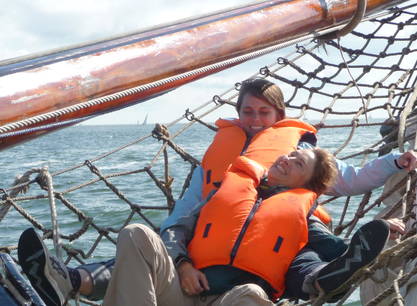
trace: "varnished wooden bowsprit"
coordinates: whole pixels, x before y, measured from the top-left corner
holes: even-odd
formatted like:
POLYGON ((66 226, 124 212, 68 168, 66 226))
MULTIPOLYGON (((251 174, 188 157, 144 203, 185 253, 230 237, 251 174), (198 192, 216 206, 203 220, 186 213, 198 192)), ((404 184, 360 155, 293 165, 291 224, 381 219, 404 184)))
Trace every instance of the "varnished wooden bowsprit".
MULTIPOLYGON (((215 66, 217 63, 241 56, 309 33, 338 25, 351 19, 357 7, 357 1, 350 0, 311 0, 287 1, 264 1, 182 22, 165 26, 126 36, 34 57, 2 62, 0 68, 0 149, 10 146, 61 127, 73 124, 90 116, 104 113, 125 107, 140 102, 194 80, 237 64, 246 59, 241 59, 215 66)), ((370 0, 367 4, 367 13, 393 5, 399 1, 370 0)))

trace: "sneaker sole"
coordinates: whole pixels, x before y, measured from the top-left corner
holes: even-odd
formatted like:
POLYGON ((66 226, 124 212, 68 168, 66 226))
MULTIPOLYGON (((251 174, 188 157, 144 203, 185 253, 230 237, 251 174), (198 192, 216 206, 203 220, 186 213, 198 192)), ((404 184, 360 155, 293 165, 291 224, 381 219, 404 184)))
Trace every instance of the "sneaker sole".
POLYGON ((44 254, 47 254, 46 248, 41 240, 32 227, 23 232, 19 240, 18 247, 18 257, 20 265, 31 283, 43 300, 47 306, 61 306, 63 298, 59 296, 59 292, 60 292, 56 283, 49 275, 50 275, 48 268, 49 258, 44 254))
POLYGON ((318 273, 317 280, 318 284, 324 291, 327 294, 331 292, 334 294, 340 293, 343 285, 350 279, 354 277, 358 270, 369 265, 380 253, 383 249, 389 237, 389 226, 385 221, 379 220, 374 220, 362 226, 353 236, 350 244, 347 250, 338 258, 334 260, 327 265, 318 273))

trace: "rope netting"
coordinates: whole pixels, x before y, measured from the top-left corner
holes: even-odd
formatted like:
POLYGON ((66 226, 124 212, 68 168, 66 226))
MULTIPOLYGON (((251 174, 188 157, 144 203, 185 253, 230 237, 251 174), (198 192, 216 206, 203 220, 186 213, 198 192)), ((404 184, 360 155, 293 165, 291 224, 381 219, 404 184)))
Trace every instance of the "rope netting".
MULTIPOLYGON (((387 153, 394 149, 404 151, 407 141, 409 149, 414 149, 416 114, 415 107, 417 91, 417 3, 394 8, 362 23, 349 34, 341 38, 327 41, 318 39, 281 50, 277 59, 271 64, 261 68, 254 76, 267 78, 280 85, 286 97, 287 115, 309 121, 319 129, 319 145, 329 149, 340 159, 362 164, 370 157, 387 153), (357 131, 364 128, 371 129, 369 140, 360 142, 365 146, 358 146, 357 131), (348 136, 339 143, 333 141, 333 135, 344 133, 348 136)), ((192 110, 187 109, 182 117, 166 125, 157 124, 151 133, 145 134, 111 151, 62 170, 52 171, 46 167, 30 169, 16 180, 14 186, 1 189, 0 220, 2 225, 13 221, 10 215, 22 217, 43 233, 44 238, 52 238, 57 250, 62 249, 62 255, 65 263, 84 263, 94 256, 94 260, 114 256, 114 246, 119 231, 129 223, 138 222, 146 224, 157 231, 163 216, 156 212, 172 210, 176 198, 180 198, 188 186, 193 170, 199 163, 199 158, 195 157, 177 142, 180 136, 200 124, 214 131, 215 127, 203 119, 209 115, 234 106, 241 83, 236 83, 233 87, 192 110), (100 216, 81 198, 73 195, 78 192, 94 193, 99 200, 106 193, 112 194, 119 207, 121 202, 128 207, 128 213, 109 211, 108 214, 117 214, 123 220, 113 227, 100 221, 100 216), (113 172, 103 165, 113 162, 112 158, 133 147, 140 149, 140 145, 155 148, 153 156, 140 157, 143 167, 113 172), (148 188, 157 189, 166 202, 137 200, 137 193, 148 188), (183 169, 190 168, 189 174, 171 168, 170 161, 180 158, 184 161, 183 169), (133 186, 129 188, 117 186, 123 177, 129 177, 133 186), (81 182, 73 182, 71 173, 79 171, 85 180, 81 182), (63 215, 73 220, 70 228, 65 226, 59 219, 63 215), (39 208, 48 205, 51 210, 50 217, 46 218, 39 208), (178 188, 172 186, 180 180, 185 182, 178 188), (89 243, 73 243, 88 238, 89 243)), ((393 304, 404 305, 401 288, 415 273, 415 268, 410 271, 405 265, 416 258, 417 240, 415 222, 416 207, 415 200, 416 175, 412 173, 400 177, 388 187, 359 197, 323 197, 320 204, 330 208, 334 222, 334 233, 349 237, 356 225, 377 211, 384 218, 395 216, 401 217, 408 225, 408 233, 397 240, 392 247, 384 251, 373 265, 361 271, 346 286, 353 284, 352 290, 339 302, 340 306, 364 279, 371 278, 378 269, 394 273, 390 266, 393 258, 402 258, 401 264, 396 267, 394 280, 390 286, 367 304, 374 305, 389 297, 393 304), (386 208, 373 209, 388 201, 386 208), (355 212, 348 217, 348 207, 355 212), (330 206, 333 201, 340 204, 330 206)), ((0 251, 15 255, 16 245, 2 245, 0 251)), ((321 296, 305 304, 321 305, 326 297, 321 296)), ((82 300, 86 303, 95 304, 90 301, 82 300)))

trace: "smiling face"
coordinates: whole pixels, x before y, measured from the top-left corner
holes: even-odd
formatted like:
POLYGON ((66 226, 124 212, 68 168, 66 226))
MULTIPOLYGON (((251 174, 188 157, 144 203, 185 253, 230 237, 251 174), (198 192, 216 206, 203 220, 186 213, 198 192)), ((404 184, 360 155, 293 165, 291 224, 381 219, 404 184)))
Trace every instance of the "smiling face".
POLYGON ((277 109, 267 102, 261 99, 250 94, 246 94, 243 98, 241 106, 239 112, 239 116, 240 122, 242 127, 249 136, 253 136, 260 131, 270 127, 276 122, 282 119, 277 109))
POLYGON ((298 150, 292 152, 288 155, 283 155, 278 158, 268 171, 268 185, 272 186, 281 185, 291 188, 297 188, 304 187, 307 182, 309 182, 313 174, 316 161, 316 154, 311 150, 298 150))

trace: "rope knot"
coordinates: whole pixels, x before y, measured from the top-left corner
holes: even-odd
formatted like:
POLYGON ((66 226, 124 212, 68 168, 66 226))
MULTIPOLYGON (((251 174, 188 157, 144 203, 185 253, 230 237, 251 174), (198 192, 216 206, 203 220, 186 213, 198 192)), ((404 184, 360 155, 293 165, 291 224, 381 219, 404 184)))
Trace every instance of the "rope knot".
POLYGON ((3 195, 1 198, 2 200, 6 200, 10 198, 10 197, 6 190, 2 188, 0 188, 0 192, 4 194, 3 195))
POLYGON ((407 55, 411 52, 410 48, 405 47, 405 48, 402 49, 402 51, 403 55, 407 55))
POLYGON ((87 160, 83 163, 90 169, 90 171, 97 175, 101 178, 101 174, 97 167, 89 160, 87 160))
POLYGON ((170 136, 168 130, 168 128, 164 125, 158 123, 154 125, 156 126, 155 127, 152 132, 152 136, 157 139, 160 140, 164 138, 169 138, 170 136))
POLYGON ((356 216, 359 218, 363 218, 365 215, 366 214, 362 211, 358 212, 357 211, 356 216))
POLYGON ((323 112, 326 113, 331 113, 332 112, 332 108, 331 107, 327 107, 323 109, 323 112))
MULTIPOLYGON (((12 198, 16 196, 20 193, 24 194, 28 192, 30 187, 30 176, 34 173, 41 173, 42 169, 40 168, 34 168, 32 169, 27 171, 22 175, 17 175, 12 185, 13 186, 11 191, 9 195, 12 198)), ((37 181, 37 179, 34 180, 37 181)))
POLYGON ((35 179, 36 183, 37 182, 41 189, 46 190, 48 190, 48 168, 46 165, 45 167, 41 168, 38 175, 35 179))

